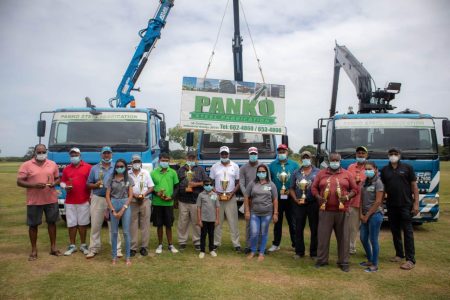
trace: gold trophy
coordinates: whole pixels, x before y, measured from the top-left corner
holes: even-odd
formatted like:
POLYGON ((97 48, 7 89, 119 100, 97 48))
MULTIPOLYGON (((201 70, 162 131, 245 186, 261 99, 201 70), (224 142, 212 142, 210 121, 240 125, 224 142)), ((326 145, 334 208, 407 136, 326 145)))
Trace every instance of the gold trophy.
POLYGON ((286 187, 285 185, 288 179, 289 174, 285 171, 285 166, 286 165, 282 164, 282 172, 278 173, 278 179, 281 181, 282 185, 280 192, 280 195, 285 195, 287 194, 286 187))
POLYGON ((70 190, 71 189, 73 188, 73 182, 72 178, 69 178, 69 184, 65 187, 70 190))
POLYGON ((100 180, 99 188, 103 188, 104 187, 103 182, 104 174, 102 170, 100 170, 99 173, 99 182, 100 180))
POLYGON ((165 193, 165 189, 160 189, 160 198, 165 201, 169 201, 171 200, 170 197, 168 197, 165 193))
POLYGON ((49 174, 47 177, 47 181, 46 186, 48 187, 52 186, 51 176, 49 174))
POLYGON ((143 174, 141 174, 140 177, 139 187, 140 193, 137 198, 138 201, 142 201, 144 198, 143 192, 144 186, 143 174))
POLYGON ((338 198, 339 202, 339 211, 344 211, 345 209, 345 207, 343 203, 340 199, 342 195, 342 192, 338 178, 336 178, 336 194, 338 198))
POLYGON ((324 191, 323 196, 324 201, 320 207, 320 210, 324 211, 326 208, 326 203, 327 203, 330 190, 330 178, 328 178, 327 181, 327 185, 324 191))
POLYGON ((223 201, 228 201, 229 199, 228 194, 227 196, 226 190, 229 184, 229 180, 227 180, 226 175, 226 171, 224 171, 224 175, 223 180, 220 181, 220 182, 223 192, 220 196, 220 200, 223 201))
POLYGON ((194 172, 191 170, 191 166, 189 166, 189 168, 187 172, 185 173, 188 185, 185 189, 185 190, 187 193, 191 193, 193 192, 193 188, 189 186, 189 185, 192 180, 194 176, 194 172))
POLYGON ((302 193, 301 197, 298 202, 298 204, 302 205, 305 204, 306 196, 306 189, 308 185, 308 181, 303 177, 301 180, 296 182, 297 186, 301 189, 302 193))

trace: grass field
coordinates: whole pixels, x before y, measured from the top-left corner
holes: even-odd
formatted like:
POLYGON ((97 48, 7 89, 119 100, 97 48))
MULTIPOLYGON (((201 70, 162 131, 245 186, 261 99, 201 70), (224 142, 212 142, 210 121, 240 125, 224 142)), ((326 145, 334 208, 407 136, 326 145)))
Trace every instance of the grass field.
MULTIPOLYGON (((266 257, 265 262, 248 261, 243 254, 235 254, 232 250, 227 224, 224 225, 223 245, 219 250, 217 259, 208 256, 203 260, 199 260, 195 251, 190 246, 182 253, 174 255, 165 250, 162 255, 150 257, 134 257, 132 267, 126 267, 123 261, 113 267, 110 263, 110 248, 105 227, 102 234, 103 252, 92 260, 86 260, 80 251, 69 257, 55 257, 48 255, 49 245, 46 225, 40 226, 38 242, 39 260, 32 262, 27 261, 30 248, 25 218, 26 211, 24 190, 15 185, 18 163, 0 163, 0 269, 0 299, 47 299, 76 298, 81 299, 94 298, 168 298, 179 299, 183 298, 258 299, 268 298, 277 299, 320 299, 325 298, 356 299, 450 299, 450 162, 441 164, 441 214, 438 222, 416 226, 415 233, 417 266, 411 272, 400 270, 398 264, 387 262, 394 252, 389 229, 384 228, 381 233, 380 271, 373 274, 364 273, 358 265, 364 258, 362 246, 358 243, 358 253, 351 257, 351 269, 349 273, 343 273, 333 265, 337 258, 335 242, 333 238, 329 267, 316 270, 308 257, 298 260, 292 260, 293 250, 289 247, 287 226, 283 226, 282 250, 266 257)), ((58 225, 57 244, 62 251, 68 245, 68 235, 64 223, 58 225)), ((152 227, 150 247, 153 253, 156 246, 156 230, 152 227)), ((244 221, 240 219, 241 244, 244 231, 244 221)))

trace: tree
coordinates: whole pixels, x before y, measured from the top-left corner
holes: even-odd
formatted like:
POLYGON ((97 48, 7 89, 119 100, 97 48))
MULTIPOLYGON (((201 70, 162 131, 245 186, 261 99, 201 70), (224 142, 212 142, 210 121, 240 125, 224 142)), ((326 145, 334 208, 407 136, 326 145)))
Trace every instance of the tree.
MULTIPOLYGON (((180 124, 178 124, 174 127, 169 129, 169 134, 168 132, 170 142, 178 143, 185 151, 186 147, 186 135, 190 130, 181 128, 180 124)), ((198 143, 198 133, 194 131, 194 149, 198 143)))
POLYGON ((300 154, 304 151, 308 151, 311 152, 311 153, 314 157, 316 154, 317 149, 316 146, 312 145, 307 145, 302 147, 301 147, 298 153, 300 154))

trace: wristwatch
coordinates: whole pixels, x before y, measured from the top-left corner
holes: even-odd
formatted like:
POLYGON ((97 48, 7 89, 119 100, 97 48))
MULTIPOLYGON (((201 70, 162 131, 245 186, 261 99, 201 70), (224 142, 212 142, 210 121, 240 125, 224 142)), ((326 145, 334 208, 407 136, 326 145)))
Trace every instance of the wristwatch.
POLYGON ((123 207, 126 209, 128 209, 128 205, 125 204, 123 207))

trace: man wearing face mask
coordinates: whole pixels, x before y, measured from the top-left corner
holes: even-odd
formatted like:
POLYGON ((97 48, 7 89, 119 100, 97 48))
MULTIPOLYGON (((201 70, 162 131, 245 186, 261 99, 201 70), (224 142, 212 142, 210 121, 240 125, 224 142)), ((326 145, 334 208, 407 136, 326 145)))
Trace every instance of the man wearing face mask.
MULTIPOLYGON (((91 168, 87 181, 88 188, 92 190, 91 205, 90 204, 91 226, 90 237, 89 252, 86 256, 87 259, 94 258, 101 248, 101 231, 105 216, 105 212, 108 207, 106 200, 106 189, 105 185, 113 175, 114 169, 112 162, 112 149, 108 146, 104 146, 101 151, 101 161, 91 168)), ((123 256, 121 249, 121 240, 119 234, 117 245, 117 257, 119 258, 123 256)), ((111 244, 111 224, 108 219, 108 224, 110 240, 111 244)))
POLYGON ((196 250, 200 252, 200 227, 197 226, 197 197, 203 190, 203 182, 209 179, 204 169, 196 164, 196 153, 192 151, 187 153, 186 160, 186 164, 178 169, 177 173, 179 181, 177 192, 175 197, 178 201, 179 216, 178 221, 178 239, 180 250, 184 250, 188 240, 190 226, 192 229, 192 241, 196 250))
MULTIPOLYGON (((258 161, 258 149, 255 147, 250 147, 248 150, 249 157, 249 161, 245 164, 240 167, 239 175, 240 173, 239 181, 240 189, 245 197, 245 192, 249 184, 255 180, 257 171, 258 161)), ((246 220, 246 247, 244 251, 245 255, 250 253, 250 222, 246 220)))
POLYGON ((288 159, 288 146, 284 144, 280 144, 277 148, 278 157, 269 165, 270 175, 278 191, 278 214, 279 212, 278 221, 274 227, 274 239, 271 247, 267 250, 270 252, 279 251, 282 236, 283 216, 285 213, 288 224, 291 242, 291 246, 295 249, 295 221, 293 209, 293 202, 289 195, 290 179, 294 171, 299 168, 298 162, 288 159), (286 173, 286 180, 284 183, 285 191, 282 190, 283 184, 281 174, 286 173))
POLYGON ((46 146, 42 144, 37 144, 34 150, 34 157, 30 160, 25 162, 20 166, 17 177, 17 186, 26 188, 27 208, 27 224, 29 227, 29 236, 32 248, 28 260, 33 261, 38 258, 37 251, 37 245, 38 227, 42 222, 42 214, 45 213, 45 217, 48 227, 48 232, 51 246, 50 251, 50 255, 59 256, 63 254, 56 248, 56 221, 58 220, 59 212, 57 200, 57 193, 54 186, 59 184, 59 171, 57 165, 52 161, 47 158, 47 151, 46 146))
POLYGON ((148 254, 149 239, 150 231, 149 232, 150 223, 151 201, 149 197, 153 190, 154 184, 148 171, 142 168, 142 161, 140 155, 134 154, 132 157, 132 169, 128 171, 129 177, 134 181, 133 190, 133 198, 130 203, 131 213, 130 234, 131 238, 130 255, 132 258, 136 255, 138 248, 139 227, 140 227, 141 237, 141 246, 139 251, 142 256, 147 256, 148 254))
POLYGON ((349 243, 348 214, 349 202, 358 192, 358 188, 351 173, 340 167, 341 156, 337 153, 331 153, 329 156, 329 167, 320 171, 317 175, 314 181, 311 189, 313 196, 317 199, 319 206, 318 247, 316 265, 317 268, 328 265, 330 240, 332 231, 334 230, 338 246, 338 259, 337 264, 343 272, 349 272, 349 243))
POLYGON ((306 223, 306 219, 308 219, 310 228, 311 238, 309 252, 312 259, 317 258, 317 236, 319 207, 311 192, 311 185, 319 171, 320 170, 311 164, 312 153, 308 151, 301 152, 302 166, 292 174, 290 188, 290 194, 296 203, 294 206, 294 211, 296 227, 296 231, 295 252, 294 259, 297 259, 305 255, 304 230, 306 223), (303 192, 299 185, 302 180, 307 180, 307 185, 305 191, 304 198, 302 198, 303 192))
POLYGON ((398 148, 393 148, 388 151, 389 164, 381 169, 381 179, 384 185, 387 196, 386 202, 388 217, 392 234, 394 246, 396 251, 396 256, 390 260, 393 262, 401 262, 406 257, 406 262, 402 264, 400 268, 407 270, 411 270, 415 265, 415 254, 414 239, 412 221, 412 217, 418 214, 419 206, 419 195, 416 176, 412 166, 400 161, 401 152, 398 148), (402 229, 404 237, 404 249, 402 242, 402 229))
MULTIPOLYGON (((349 232, 350 246, 350 254, 356 254, 356 243, 357 235, 359 230, 360 222, 359 218, 360 196, 360 192, 350 201, 349 212, 349 226, 350 234, 349 232)), ((356 147, 356 162, 348 166, 348 170, 353 176, 357 185, 358 185, 358 190, 360 190, 364 183, 366 178, 365 173, 365 163, 368 156, 368 152, 367 148, 363 146, 356 147)))
POLYGON ((222 237, 222 228, 225 215, 230 226, 231 240, 235 251, 239 253, 241 250, 239 239, 238 214, 237 201, 235 194, 239 188, 239 166, 229 159, 230 151, 227 146, 222 146, 219 151, 220 155, 220 161, 215 163, 211 168, 210 173, 210 178, 215 182, 215 191, 218 193, 220 202, 220 209, 219 211, 220 215, 219 226, 216 227, 215 233, 214 244, 216 248, 220 246, 222 237), (227 182, 226 190, 222 187, 222 181, 227 182))
POLYGON ((86 256, 89 252, 86 242, 87 227, 90 222, 90 207, 89 203, 90 197, 90 191, 87 186, 86 183, 88 177, 91 169, 91 165, 81 160, 81 154, 80 149, 74 147, 69 152, 71 164, 65 167, 62 173, 61 183, 60 186, 65 189, 66 193, 65 205, 66 211, 66 220, 69 233, 69 237, 70 243, 67 250, 64 255, 68 256, 77 251, 76 243, 76 235, 78 230, 80 238, 80 251, 86 256))

